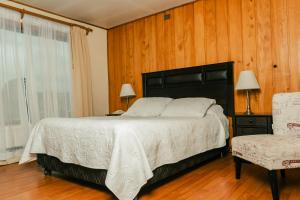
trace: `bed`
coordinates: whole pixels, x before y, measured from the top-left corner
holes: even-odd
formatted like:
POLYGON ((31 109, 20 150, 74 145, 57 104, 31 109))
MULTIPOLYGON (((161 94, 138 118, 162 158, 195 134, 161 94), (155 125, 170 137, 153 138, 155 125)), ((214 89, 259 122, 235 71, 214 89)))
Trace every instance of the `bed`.
MULTIPOLYGON (((46 175, 51 175, 52 170, 68 176, 100 185, 105 186, 109 185, 107 178, 116 175, 111 175, 111 169, 118 165, 122 165, 123 172, 116 180, 126 174, 126 170, 130 173, 134 173, 134 170, 140 170, 142 174, 145 178, 141 180, 142 189, 139 187, 132 190, 132 194, 124 194, 124 196, 117 196, 121 199, 137 199, 136 193, 156 184, 161 181, 195 166, 226 153, 228 148, 228 137, 227 142, 222 145, 195 155, 182 159, 180 155, 171 161, 162 160, 158 166, 150 164, 151 168, 148 170, 146 165, 135 167, 140 163, 136 163, 129 165, 125 160, 123 164, 120 160, 124 160, 120 155, 128 150, 128 145, 133 148, 129 150, 138 152, 136 157, 140 156, 139 151, 139 143, 134 140, 129 142, 126 147, 123 147, 123 141, 118 149, 123 149, 116 157, 114 165, 107 163, 106 168, 100 166, 96 156, 93 165, 79 165, 75 162, 69 163, 67 155, 64 159, 37 152, 37 160, 39 165, 43 167, 46 175)), ((218 105, 221 105, 226 116, 231 116, 234 112, 233 66, 233 62, 215 64, 179 69, 142 74, 143 80, 143 97, 169 97, 173 98, 194 97, 205 97, 215 99, 218 105)), ((182 127, 185 127, 184 120, 188 123, 192 123, 196 120, 192 118, 184 119, 165 118, 163 122, 159 122, 157 118, 150 118, 144 119, 138 123, 136 119, 127 119, 125 124, 123 119, 113 117, 109 117, 104 120, 91 118, 81 122, 78 120, 78 124, 82 123, 82 127, 90 128, 90 132, 93 132, 94 120, 99 120, 105 125, 100 125, 108 131, 111 127, 106 121, 112 121, 117 124, 123 123, 123 128, 117 127, 123 132, 120 134, 120 141, 126 137, 125 130, 130 130, 130 125, 135 128, 139 127, 147 127, 150 123, 161 124, 161 130, 166 130, 167 125, 175 122, 177 131, 182 127)), ((65 119, 61 124, 64 124, 63 129, 68 130, 64 127, 69 123, 69 134, 72 135, 72 123, 65 119)), ((126 182, 125 184, 136 181, 136 176, 134 180, 127 180, 131 178, 129 175, 128 178, 120 181, 126 182)), ((185 141, 184 135, 180 138, 180 131, 179 130, 177 137, 185 141)), ((56 119, 53 119, 53 124, 60 124, 56 119)), ((212 121, 213 117, 205 120, 212 121)), ((67 134, 65 133, 61 135, 62 138, 67 134)), ((103 147, 98 150, 103 152, 103 147)), ((76 132, 74 128, 75 137, 77 137, 76 132)), ((112 127, 113 131, 117 128, 112 127)), ((143 132, 142 128, 138 131, 143 132)), ((57 125, 58 128, 63 126, 57 125)), ((64 141, 68 140, 67 136, 64 141)), ((165 153, 169 150, 166 148, 165 153)), ((49 137, 51 141, 51 133, 49 137)), ((31 146, 35 146, 34 142, 31 146)), ((91 134, 90 136, 97 136, 91 134)))

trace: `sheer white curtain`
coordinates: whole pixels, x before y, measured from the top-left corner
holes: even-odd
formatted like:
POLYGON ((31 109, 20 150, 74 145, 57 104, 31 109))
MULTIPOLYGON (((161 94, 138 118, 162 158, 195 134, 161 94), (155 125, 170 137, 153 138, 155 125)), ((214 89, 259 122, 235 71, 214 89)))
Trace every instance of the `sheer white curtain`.
POLYGON ((47 117, 67 117, 71 116, 71 61, 70 38, 70 28, 71 27, 31 16, 25 16, 23 25, 24 27, 25 44, 27 53, 26 66, 27 88, 27 92, 31 122, 35 123, 41 119, 47 117))
POLYGON ((29 135, 31 127, 38 121, 46 117, 67 117, 71 116, 71 88, 72 84, 71 77, 72 73, 70 42, 70 27, 34 17, 29 16, 25 16, 23 20, 23 34, 21 31, 20 14, 14 11, 3 8, 0 8, 0 165, 18 161, 29 135))
POLYGON ((26 104, 24 82, 24 51, 21 31, 21 27, 19 22, 20 18, 20 14, 16 12, 2 8, 0 8, 0 163, 4 161, 7 162, 13 162, 17 160, 23 149, 23 147, 27 139, 29 132, 29 128, 26 104))

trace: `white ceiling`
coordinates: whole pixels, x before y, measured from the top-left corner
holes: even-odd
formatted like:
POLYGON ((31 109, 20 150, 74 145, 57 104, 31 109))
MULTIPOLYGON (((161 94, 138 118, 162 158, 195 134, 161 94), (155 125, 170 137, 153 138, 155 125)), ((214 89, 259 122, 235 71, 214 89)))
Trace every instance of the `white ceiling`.
POLYGON ((190 2, 195 0, 16 0, 16 1, 49 11, 71 18, 75 19, 100 26, 106 28, 110 28, 127 22, 165 10, 190 2))

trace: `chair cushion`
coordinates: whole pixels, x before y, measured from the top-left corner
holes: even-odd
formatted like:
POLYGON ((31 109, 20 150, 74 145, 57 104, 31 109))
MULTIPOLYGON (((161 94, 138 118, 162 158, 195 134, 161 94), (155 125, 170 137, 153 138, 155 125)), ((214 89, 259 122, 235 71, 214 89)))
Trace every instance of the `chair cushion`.
POLYGON ((293 135, 289 136, 279 135, 251 135, 247 136, 243 136, 235 137, 232 140, 232 155, 251 162, 255 164, 259 165, 270 170, 284 169, 291 168, 300 168, 300 135, 293 135))
POLYGON ((273 122, 273 129, 274 135, 298 134, 300 135, 300 92, 295 92, 293 93, 279 93, 274 95, 273 98, 272 106, 273 122))

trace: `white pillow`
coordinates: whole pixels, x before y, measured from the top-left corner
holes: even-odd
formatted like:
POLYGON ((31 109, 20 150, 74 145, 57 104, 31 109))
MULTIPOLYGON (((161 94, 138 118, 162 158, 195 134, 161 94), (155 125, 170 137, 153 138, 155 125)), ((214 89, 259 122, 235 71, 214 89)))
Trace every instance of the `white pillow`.
POLYGON ((155 117, 160 115, 165 108, 167 104, 168 104, 173 100, 172 98, 158 97, 149 97, 147 98, 141 98, 136 101, 128 110, 127 112, 122 115, 123 116, 132 116, 151 117, 155 117))
POLYGON ((217 102, 213 99, 203 98, 183 98, 179 99, 176 99, 169 103, 166 108, 161 115, 166 117, 175 116, 179 117, 182 116, 187 116, 204 117, 206 113, 210 106, 216 103, 217 102))

